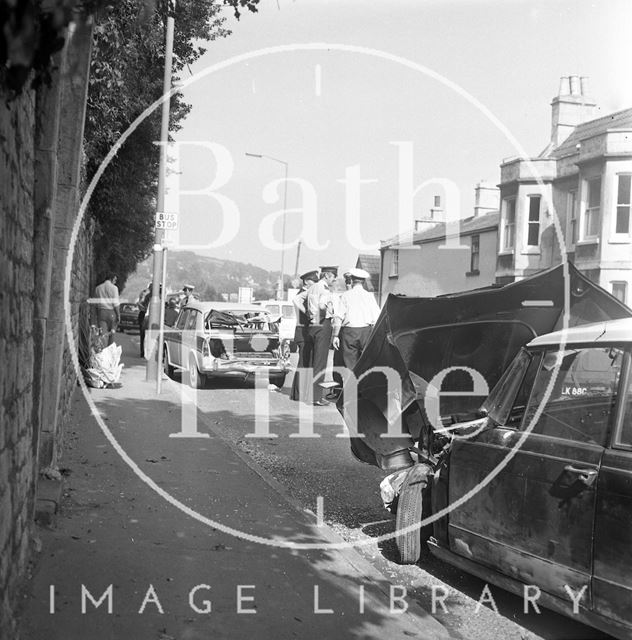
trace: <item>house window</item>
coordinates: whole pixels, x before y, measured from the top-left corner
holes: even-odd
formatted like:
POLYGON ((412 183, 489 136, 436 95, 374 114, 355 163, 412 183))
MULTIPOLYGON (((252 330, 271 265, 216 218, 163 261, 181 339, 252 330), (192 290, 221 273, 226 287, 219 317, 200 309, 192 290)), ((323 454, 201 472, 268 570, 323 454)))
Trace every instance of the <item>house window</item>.
POLYGON ((439 195, 435 195, 434 198, 434 208, 440 208, 441 206, 441 198, 439 195))
POLYGON ((503 233, 503 249, 506 250, 514 249, 515 234, 516 198, 505 199, 505 211, 503 233))
POLYGON ((392 251, 392 257, 390 270, 389 277, 398 277, 398 272, 399 252, 397 248, 392 251))
POLYGON ((598 236, 600 223, 600 207, 601 177, 596 177, 586 181, 587 191, 586 201, 587 205, 584 222, 583 233, 583 238, 593 238, 598 236))
POLYGON ((618 234, 629 234, 630 230, 631 196, 631 181, 632 175, 618 175, 618 189, 615 232, 618 234))
POLYGON ((627 282, 623 281, 614 282, 614 280, 611 284, 612 288, 612 293, 614 297, 615 297, 623 303, 627 305, 627 282))
POLYGON ((470 273, 479 273, 480 242, 480 235, 473 235, 471 238, 471 252, 470 273))
POLYGON ((570 245, 574 245, 577 241, 577 190, 572 190, 567 195, 567 209, 568 231, 568 241, 570 245))
POLYGON ((527 243, 528 246, 539 246, 540 218, 540 205, 541 197, 539 196, 529 196, 529 205, 527 243))

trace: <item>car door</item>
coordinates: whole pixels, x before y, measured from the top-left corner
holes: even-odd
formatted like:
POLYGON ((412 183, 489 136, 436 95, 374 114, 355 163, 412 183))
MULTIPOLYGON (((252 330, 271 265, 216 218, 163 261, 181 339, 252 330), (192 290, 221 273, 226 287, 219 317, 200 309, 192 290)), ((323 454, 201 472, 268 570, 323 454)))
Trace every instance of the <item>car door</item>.
POLYGON ((611 446, 605 451, 597 485, 597 497, 594 548, 593 607, 595 611, 617 621, 632 625, 632 613, 629 604, 632 600, 632 393, 631 356, 628 351, 624 362, 619 405, 611 446))
POLYGON ((189 362, 188 358, 191 351, 196 351, 196 339, 198 332, 198 319, 201 318, 201 314, 195 309, 189 309, 189 314, 185 322, 184 329, 182 332, 182 339, 181 358, 183 367, 187 367, 189 362))
POLYGON ((166 334, 166 338, 168 341, 169 354, 171 361, 171 363, 179 367, 184 366, 182 362, 182 340, 183 332, 190 314, 190 309, 182 309, 179 315, 174 328, 166 334))
POLYGON ((615 387, 621 361, 621 351, 611 359, 609 349, 600 348, 568 349, 559 355, 559 369, 557 373, 558 353, 557 349, 531 354, 531 362, 507 420, 470 439, 455 443, 450 458, 449 497, 451 503, 472 491, 473 497, 450 514, 448 528, 450 546, 455 552, 568 601, 568 586, 577 594, 584 588, 581 604, 590 606, 597 479, 613 415, 615 387))

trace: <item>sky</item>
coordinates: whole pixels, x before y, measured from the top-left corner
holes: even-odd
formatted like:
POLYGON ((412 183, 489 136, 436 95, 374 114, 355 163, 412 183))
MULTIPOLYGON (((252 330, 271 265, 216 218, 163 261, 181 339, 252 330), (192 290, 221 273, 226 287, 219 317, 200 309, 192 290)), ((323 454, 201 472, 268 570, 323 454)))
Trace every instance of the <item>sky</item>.
POLYGON ((263 0, 258 13, 243 13, 239 22, 226 10, 231 36, 208 44, 207 53, 182 77, 184 98, 193 109, 174 139, 179 143, 169 185, 169 210, 179 212, 179 229, 171 241, 205 255, 251 263, 265 268, 293 275, 322 265, 354 266, 359 253, 377 252, 381 242, 412 226, 414 218, 427 216, 436 194, 446 198, 445 184, 453 185, 449 216, 465 218, 473 214, 474 187, 480 180, 498 184, 502 159, 518 155, 536 156, 549 142, 551 100, 557 94, 561 76, 576 75, 588 77, 589 93, 604 114, 632 106, 630 17, 632 4, 629 0, 468 0, 263 0), (297 270, 297 243, 301 241, 297 270))

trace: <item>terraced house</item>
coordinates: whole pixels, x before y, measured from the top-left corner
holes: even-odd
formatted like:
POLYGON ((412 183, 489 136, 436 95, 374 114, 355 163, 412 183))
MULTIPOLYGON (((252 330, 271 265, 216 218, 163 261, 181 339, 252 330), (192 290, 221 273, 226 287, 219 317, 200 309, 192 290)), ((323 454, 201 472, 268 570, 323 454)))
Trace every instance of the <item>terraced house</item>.
POLYGON ((436 268, 436 248, 445 241, 445 222, 436 219, 432 227, 412 239, 421 249, 409 263, 402 264, 399 238, 382 243, 381 297, 390 292, 412 295, 434 295, 479 287, 495 283, 504 285, 560 263, 566 254, 582 273, 627 304, 631 302, 632 272, 632 108, 595 118, 596 104, 588 97, 586 79, 571 75, 561 79, 559 94, 552 101, 551 137, 548 144, 536 158, 509 158, 500 164, 499 213, 465 219, 461 225, 461 243, 470 247, 470 268, 459 281, 463 266, 457 260, 447 274, 436 268), (394 273, 393 266, 395 259, 399 263, 394 273))

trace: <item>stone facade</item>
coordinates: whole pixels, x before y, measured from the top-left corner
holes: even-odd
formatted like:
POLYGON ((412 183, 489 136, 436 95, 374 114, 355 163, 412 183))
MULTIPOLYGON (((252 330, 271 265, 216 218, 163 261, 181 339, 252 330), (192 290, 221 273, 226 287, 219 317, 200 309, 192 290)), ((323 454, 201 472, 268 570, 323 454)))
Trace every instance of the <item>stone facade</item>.
POLYGON ((495 280, 503 284, 517 280, 559 263, 567 258, 585 275, 628 305, 632 302, 632 207, 629 193, 632 180, 632 108, 595 118, 595 104, 585 93, 585 79, 573 76, 561 79, 560 94, 553 99, 551 140, 538 157, 509 159, 501 164, 501 217, 499 231, 499 257, 495 280))
POLYGON ((495 276, 498 229, 498 189, 487 183, 478 183, 475 192, 474 216, 458 221, 458 229, 434 215, 426 217, 422 226, 416 219, 416 230, 407 238, 397 237, 383 242, 381 246, 381 272, 378 302, 383 303, 389 294, 399 294, 411 296, 430 297, 452 292, 471 290, 492 284, 495 276))
MULTIPOLYGON (((485 216, 477 215, 478 205, 473 218, 460 221, 459 250, 438 251, 446 235, 445 223, 434 215, 415 221, 414 233, 384 241, 381 246, 380 296, 383 301, 389 293, 417 296, 433 296, 497 284, 508 284, 569 260, 587 277, 629 306, 632 300, 632 108, 595 118, 595 103, 585 95, 587 79, 572 76, 562 78, 559 95, 552 100, 551 138, 538 157, 506 159, 500 166, 500 182, 494 193, 501 203, 488 203, 485 216), (481 228, 475 226, 484 218, 493 223, 481 228), (489 213, 494 208, 500 209, 497 214, 489 213)), ((494 191, 486 186, 485 193, 494 191)))

